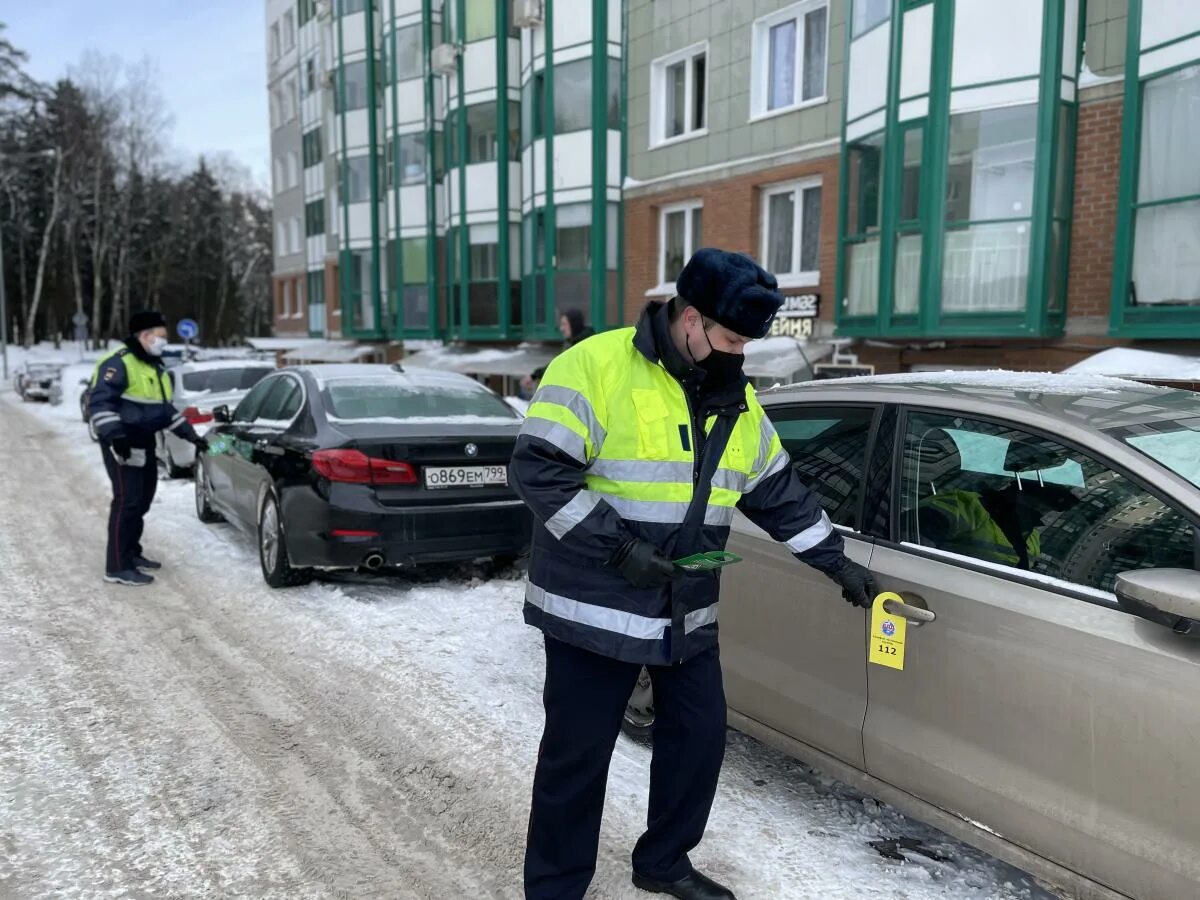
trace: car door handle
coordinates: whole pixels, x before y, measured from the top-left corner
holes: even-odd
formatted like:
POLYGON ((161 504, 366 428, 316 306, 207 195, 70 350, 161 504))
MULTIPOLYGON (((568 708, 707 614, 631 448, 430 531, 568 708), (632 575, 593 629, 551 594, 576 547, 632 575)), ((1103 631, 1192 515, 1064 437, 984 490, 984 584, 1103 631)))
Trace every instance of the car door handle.
POLYGON ((904 602, 897 602, 893 600, 884 601, 884 610, 890 614, 902 617, 915 625, 930 623, 936 621, 936 614, 930 610, 904 602))
POLYGON ((260 439, 255 442, 255 449, 266 454, 279 456, 284 454, 284 450, 274 446, 267 439, 260 439))

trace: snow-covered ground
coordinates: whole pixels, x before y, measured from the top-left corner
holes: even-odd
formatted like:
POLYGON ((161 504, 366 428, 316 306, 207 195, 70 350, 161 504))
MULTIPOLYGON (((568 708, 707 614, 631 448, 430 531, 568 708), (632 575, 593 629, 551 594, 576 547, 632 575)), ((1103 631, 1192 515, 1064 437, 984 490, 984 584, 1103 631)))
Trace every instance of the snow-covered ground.
MULTIPOLYGON (((345 897, 518 897, 528 798, 541 721, 542 650, 538 634, 522 624, 520 575, 483 582, 469 570, 445 569, 405 578, 347 578, 287 591, 271 591, 262 582, 252 544, 227 526, 204 526, 194 517, 191 482, 163 482, 148 522, 146 546, 168 564, 155 586, 138 592, 101 583, 107 489, 99 455, 78 417, 76 381, 67 374, 62 406, 22 405, 7 387, 0 398, 0 792, 0 895, 6 898, 154 896, 345 897)), ((1034 880, 733 731, 727 758, 707 838, 692 857, 697 866, 734 887, 741 898, 1051 898, 1034 880), (879 856, 869 842, 891 838, 918 839, 928 851, 899 864, 879 856)), ((644 823, 650 750, 622 737, 614 754, 597 875, 589 897, 642 898, 629 884, 628 855, 644 823)))

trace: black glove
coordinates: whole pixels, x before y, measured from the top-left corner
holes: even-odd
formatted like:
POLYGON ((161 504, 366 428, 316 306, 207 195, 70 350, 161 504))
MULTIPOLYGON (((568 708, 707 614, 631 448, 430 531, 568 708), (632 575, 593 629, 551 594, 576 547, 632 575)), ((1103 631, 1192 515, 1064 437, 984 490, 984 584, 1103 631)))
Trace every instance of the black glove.
POLYGON ((196 436, 191 442, 199 453, 203 453, 207 452, 209 445, 207 439, 202 436, 196 436))
POLYGON ((843 599, 855 607, 871 608, 878 591, 874 578, 868 569, 845 556, 840 567, 835 571, 827 573, 831 579, 841 586, 843 599))
POLYGON ((111 445, 114 452, 119 459, 123 461, 129 461, 132 449, 129 440, 124 437, 117 437, 111 441, 111 445))
POLYGON ((609 565, 616 569, 634 586, 640 588, 650 588, 663 586, 671 582, 679 572, 678 567, 652 544, 640 539, 631 539, 621 546, 613 555, 609 561, 609 565))

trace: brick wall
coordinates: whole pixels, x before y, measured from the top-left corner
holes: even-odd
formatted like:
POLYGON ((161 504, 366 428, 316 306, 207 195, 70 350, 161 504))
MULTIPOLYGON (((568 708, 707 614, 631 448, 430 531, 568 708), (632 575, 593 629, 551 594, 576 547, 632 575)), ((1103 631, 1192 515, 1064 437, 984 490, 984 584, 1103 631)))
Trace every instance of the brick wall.
POLYGON ((1083 105, 1079 109, 1073 215, 1067 299, 1067 317, 1090 316, 1109 317, 1118 198, 1123 101, 1119 99, 1083 105))
POLYGON ((759 260, 761 248, 761 188, 785 181, 814 176, 822 178, 822 203, 819 252, 821 280, 817 286, 785 290, 789 294, 818 293, 821 297, 821 320, 832 321, 836 270, 836 247, 838 200, 838 159, 837 154, 804 163, 767 169, 746 175, 626 200, 625 241, 625 323, 634 323, 648 300, 646 292, 658 286, 659 232, 659 209, 665 205, 698 199, 704 203, 702 232, 699 246, 711 246, 746 253, 759 260))
POLYGON ((303 275, 275 276, 273 283, 273 304, 274 334, 279 335, 308 334, 308 326, 304 279, 303 275), (290 308, 285 310, 285 296, 290 286, 290 308), (300 316, 294 315, 298 309, 300 316))

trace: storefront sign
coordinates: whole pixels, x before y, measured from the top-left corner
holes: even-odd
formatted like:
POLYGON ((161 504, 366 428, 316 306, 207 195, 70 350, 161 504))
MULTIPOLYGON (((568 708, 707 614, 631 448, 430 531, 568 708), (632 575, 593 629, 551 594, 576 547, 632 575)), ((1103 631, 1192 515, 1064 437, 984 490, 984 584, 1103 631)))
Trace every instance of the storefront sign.
POLYGON ((773 322, 769 333, 769 337, 788 337, 799 340, 811 338, 815 332, 815 326, 819 312, 820 297, 817 293, 786 297, 785 302, 773 322))

